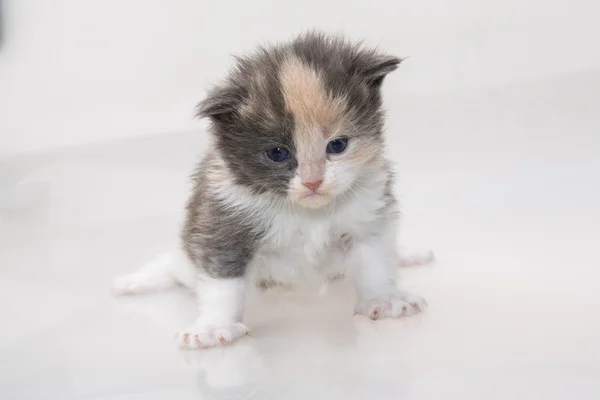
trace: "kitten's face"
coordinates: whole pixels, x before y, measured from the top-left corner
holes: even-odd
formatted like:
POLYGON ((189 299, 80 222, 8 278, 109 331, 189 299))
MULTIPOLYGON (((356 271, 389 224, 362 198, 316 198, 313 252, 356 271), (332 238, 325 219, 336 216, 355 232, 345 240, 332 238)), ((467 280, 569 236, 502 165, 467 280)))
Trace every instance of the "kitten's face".
POLYGON ((353 192, 363 176, 379 162, 383 150, 380 88, 384 75, 396 68, 400 60, 317 34, 302 37, 287 45, 261 51, 252 57, 240 59, 238 67, 230 76, 226 84, 214 90, 200 106, 200 115, 211 117, 218 150, 230 169, 237 183, 251 188, 258 194, 267 193, 308 208, 319 208, 353 192))

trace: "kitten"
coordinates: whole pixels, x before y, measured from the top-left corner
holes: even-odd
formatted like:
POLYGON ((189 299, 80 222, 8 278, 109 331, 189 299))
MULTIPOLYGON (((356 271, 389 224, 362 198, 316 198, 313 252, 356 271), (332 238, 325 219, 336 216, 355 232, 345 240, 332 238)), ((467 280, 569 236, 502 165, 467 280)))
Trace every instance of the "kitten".
MULTIPOLYGON (((381 87, 386 75, 397 68, 401 60, 339 38, 310 32, 282 45, 259 49, 251 55, 237 59, 237 67, 198 105, 198 115, 212 120, 211 131, 214 141, 194 176, 195 185, 187 207, 187 217, 182 234, 183 247, 188 263, 175 263, 166 255, 137 273, 115 280, 114 289, 120 295, 169 288, 179 281, 197 290, 201 316, 190 329, 177 335, 182 346, 194 348, 227 344, 249 332, 243 322, 244 298, 250 284, 265 288, 277 285, 289 287, 320 284, 344 275, 354 278, 358 299, 355 311, 373 319, 408 316, 422 311, 427 305, 423 299, 396 288, 396 268, 402 262, 396 247, 397 204, 392 191, 392 173, 383 153, 384 144, 381 87)), ((407 262, 418 263, 430 261, 431 253, 411 254, 407 262)))

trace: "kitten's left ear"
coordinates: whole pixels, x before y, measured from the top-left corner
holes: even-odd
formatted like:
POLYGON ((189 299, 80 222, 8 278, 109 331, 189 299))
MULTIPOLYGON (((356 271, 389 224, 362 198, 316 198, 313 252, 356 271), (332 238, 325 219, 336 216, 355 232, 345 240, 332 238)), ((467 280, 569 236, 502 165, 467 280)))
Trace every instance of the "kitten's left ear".
POLYGON ((224 121, 234 113, 240 100, 240 92, 230 87, 216 87, 209 92, 205 99, 200 102, 197 106, 197 116, 201 118, 208 117, 215 121, 224 121))
POLYGON ((367 81, 375 87, 380 87, 384 79, 388 74, 397 69, 399 65, 403 60, 403 59, 394 56, 378 54, 370 55, 363 66, 362 71, 363 75, 367 81))

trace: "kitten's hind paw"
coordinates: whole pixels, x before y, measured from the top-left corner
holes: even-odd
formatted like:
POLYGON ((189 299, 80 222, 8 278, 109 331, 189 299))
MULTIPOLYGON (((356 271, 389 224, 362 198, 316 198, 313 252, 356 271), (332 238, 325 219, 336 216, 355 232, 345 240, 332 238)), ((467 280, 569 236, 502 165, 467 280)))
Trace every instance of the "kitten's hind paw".
POLYGON ((172 261, 172 256, 168 253, 160 256, 140 269, 139 271, 114 279, 112 286, 112 292, 114 296, 127 295, 131 295, 144 293, 161 291, 176 286, 177 282, 170 273, 172 261))
POLYGON ((399 252, 399 266, 404 267, 409 267, 429 264, 435 261, 435 256, 432 250, 410 249, 404 249, 399 252))

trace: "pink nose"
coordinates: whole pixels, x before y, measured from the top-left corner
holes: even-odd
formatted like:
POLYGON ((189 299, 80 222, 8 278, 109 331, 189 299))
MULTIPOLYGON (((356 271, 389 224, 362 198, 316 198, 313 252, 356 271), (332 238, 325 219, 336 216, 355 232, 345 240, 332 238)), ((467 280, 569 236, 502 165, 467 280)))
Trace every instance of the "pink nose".
POLYGON ((303 185, 310 189, 310 190, 314 192, 315 191, 319 188, 323 181, 321 180, 313 182, 303 182, 303 185))

